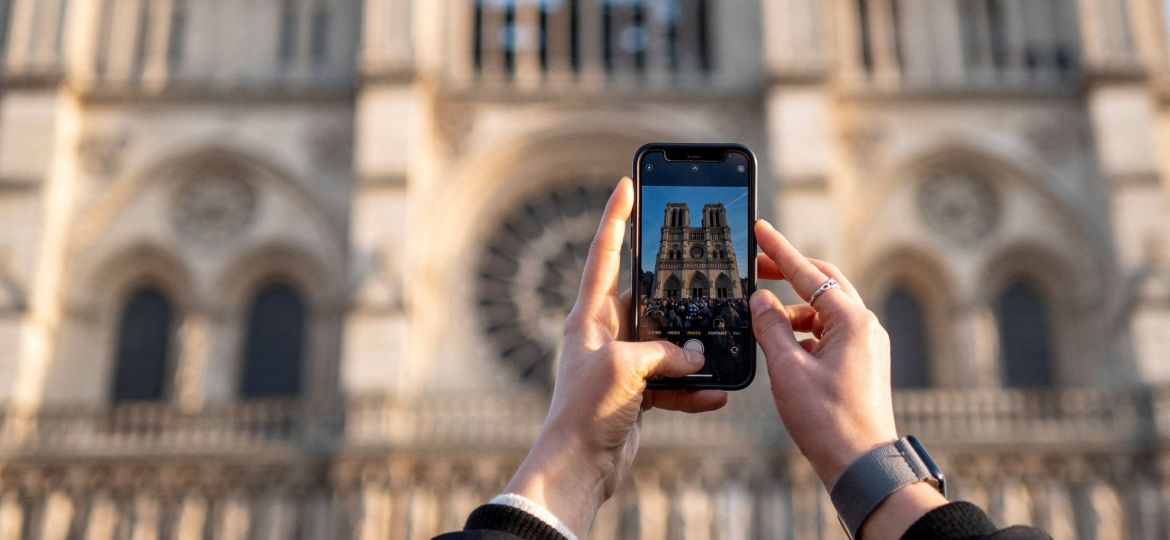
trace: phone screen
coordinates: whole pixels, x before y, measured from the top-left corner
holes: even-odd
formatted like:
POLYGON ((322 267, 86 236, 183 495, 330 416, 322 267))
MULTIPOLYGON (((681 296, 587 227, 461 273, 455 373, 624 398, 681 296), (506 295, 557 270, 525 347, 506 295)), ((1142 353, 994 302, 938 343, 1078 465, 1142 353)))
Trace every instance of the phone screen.
POLYGON ((739 387, 748 384, 754 374, 754 344, 748 299, 755 287, 755 245, 751 227, 755 219, 754 159, 744 151, 732 149, 696 154, 674 153, 669 149, 641 153, 639 165, 636 271, 636 334, 638 340, 666 340, 686 348, 702 350, 707 361, 702 371, 682 379, 657 379, 671 386, 696 387, 739 387), (685 159, 689 155, 706 159, 685 159))

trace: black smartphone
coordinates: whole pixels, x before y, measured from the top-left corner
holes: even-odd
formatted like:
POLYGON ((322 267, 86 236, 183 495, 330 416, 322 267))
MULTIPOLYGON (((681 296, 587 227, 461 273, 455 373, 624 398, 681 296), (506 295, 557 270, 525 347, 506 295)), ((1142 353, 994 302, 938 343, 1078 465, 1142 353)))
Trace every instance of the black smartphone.
POLYGON ((636 194, 631 235, 633 278, 633 310, 631 336, 638 341, 666 340, 683 347, 703 351, 707 363, 700 372, 681 378, 656 377, 649 381, 649 387, 681 389, 701 388, 740 389, 750 385, 756 371, 755 346, 748 300, 756 286, 756 246, 753 225, 757 218, 756 190, 757 163, 753 152, 739 144, 687 144, 653 143, 641 147, 634 156, 633 173, 636 194))

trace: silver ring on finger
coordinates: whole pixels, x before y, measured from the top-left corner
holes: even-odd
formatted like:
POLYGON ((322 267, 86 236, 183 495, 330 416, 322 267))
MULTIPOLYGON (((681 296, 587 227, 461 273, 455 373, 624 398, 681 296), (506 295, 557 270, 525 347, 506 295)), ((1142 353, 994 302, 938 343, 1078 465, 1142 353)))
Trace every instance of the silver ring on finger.
POLYGON ((811 293, 809 300, 809 305, 812 306, 821 295, 832 289, 841 289, 840 284, 834 278, 830 278, 823 283, 815 290, 811 293))

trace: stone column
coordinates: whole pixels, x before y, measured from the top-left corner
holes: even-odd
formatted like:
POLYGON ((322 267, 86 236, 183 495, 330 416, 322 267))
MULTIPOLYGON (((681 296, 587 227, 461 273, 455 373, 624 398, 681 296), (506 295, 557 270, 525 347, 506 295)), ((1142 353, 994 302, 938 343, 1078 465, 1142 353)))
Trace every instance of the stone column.
POLYGON ((179 328, 178 335, 178 361, 175 371, 174 392, 176 404, 186 413, 196 413, 203 409, 205 398, 205 374, 211 358, 211 324, 209 318, 201 312, 195 311, 185 317, 179 328))
POLYGON ((169 45, 171 40, 172 24, 176 7, 173 0, 150 0, 149 25, 149 32, 144 41, 145 47, 143 63, 143 87, 148 90, 157 91, 165 86, 168 75, 169 45))
POLYGON ((537 87, 541 84, 543 76, 540 60, 540 7, 537 1, 521 1, 514 4, 515 16, 513 28, 518 30, 513 37, 513 43, 515 74, 514 80, 519 87, 530 89, 537 87))
POLYGON ((579 68, 578 79, 585 86, 596 87, 605 83, 605 76, 603 58, 603 35, 601 2, 589 1, 578 2, 578 40, 579 68))

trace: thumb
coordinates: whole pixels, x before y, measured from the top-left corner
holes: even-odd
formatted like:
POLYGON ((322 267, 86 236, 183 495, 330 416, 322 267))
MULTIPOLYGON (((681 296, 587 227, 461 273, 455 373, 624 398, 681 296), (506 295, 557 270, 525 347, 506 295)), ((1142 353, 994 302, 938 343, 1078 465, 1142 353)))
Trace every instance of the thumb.
POLYGON ((794 332, 783 305, 771 291, 765 290, 759 290, 752 295, 750 302, 752 317, 753 332, 765 355, 770 375, 776 362, 787 362, 799 357, 804 351, 801 346, 795 338, 794 332))
POLYGON ((629 350, 621 352, 622 357, 635 359, 635 369, 639 376, 646 378, 653 376, 679 377, 694 373, 701 369, 705 361, 702 353, 682 348, 667 341, 651 341, 647 342, 620 342, 616 343, 629 350))

